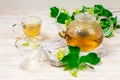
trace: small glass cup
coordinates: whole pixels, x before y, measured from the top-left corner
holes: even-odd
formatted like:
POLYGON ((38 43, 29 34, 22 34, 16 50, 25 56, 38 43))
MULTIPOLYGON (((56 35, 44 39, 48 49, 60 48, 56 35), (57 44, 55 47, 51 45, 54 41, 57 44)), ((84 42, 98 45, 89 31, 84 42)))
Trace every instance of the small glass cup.
POLYGON ((15 28, 20 27, 21 29, 21 26, 23 31, 22 34, 23 32, 22 36, 24 37, 18 38, 15 42, 15 47, 19 49, 19 50, 23 52, 23 56, 21 64, 22 69, 33 70, 39 68, 40 65, 39 65, 41 61, 45 61, 47 59, 42 59, 43 55, 42 57, 43 53, 41 51, 41 43, 40 38, 39 34, 40 36, 41 23, 41 19, 39 17, 35 16, 30 16, 23 18, 21 22, 21 24, 14 24, 12 27, 14 32, 20 34, 22 33, 17 31, 20 31, 15 28))
MULTIPOLYGON (((44 53, 43 53, 40 40, 37 38, 35 38, 34 41, 28 43, 32 46, 30 46, 26 47, 28 46, 20 47, 20 44, 17 43, 21 43, 25 42, 26 40, 24 42, 23 38, 22 40, 17 40, 16 43, 16 48, 18 48, 22 53, 21 59, 19 60, 20 62, 20 67, 25 70, 31 71, 35 71, 39 70, 41 63, 42 61, 42 63, 46 61, 47 59, 44 53)), ((26 44, 28 42, 24 43, 26 44)))
POLYGON ((40 67, 40 59, 41 55, 40 57, 41 53, 40 54, 39 49, 35 49, 31 50, 27 50, 22 52, 24 53, 22 57, 23 57, 21 64, 20 62, 20 67, 25 70, 32 71, 38 70, 40 67))
POLYGON ((28 17, 24 17, 22 20, 20 24, 15 24, 12 27, 13 32, 17 33, 17 34, 22 34, 22 32, 17 32, 20 31, 18 29, 22 27, 23 32, 24 33, 23 36, 27 37, 27 38, 33 38, 33 39, 40 36, 39 35, 41 30, 41 19, 38 16, 28 16, 28 17), (20 27, 18 28, 18 27, 20 27), (18 29, 17 29, 18 28, 18 29))
POLYGON ((25 48, 26 49, 27 48, 31 48, 32 49, 33 48, 34 49, 32 45, 33 43, 37 44, 37 41, 40 40, 40 33, 41 29, 40 31, 41 27, 41 19, 39 17, 35 16, 27 16, 29 17, 24 17, 21 22, 21 24, 14 24, 12 27, 13 32, 14 32, 20 35, 21 33, 22 37, 17 39, 15 42, 15 46, 25 48), (22 28, 22 32, 19 32, 19 29, 22 28))

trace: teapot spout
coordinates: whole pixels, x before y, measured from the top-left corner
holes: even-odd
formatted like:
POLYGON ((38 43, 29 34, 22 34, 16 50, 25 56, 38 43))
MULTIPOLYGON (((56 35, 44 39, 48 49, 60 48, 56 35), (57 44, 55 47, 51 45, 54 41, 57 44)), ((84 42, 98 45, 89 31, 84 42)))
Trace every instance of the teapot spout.
POLYGON ((65 31, 61 31, 60 33, 59 31, 59 35, 60 37, 65 39, 65 34, 66 32, 65 31))

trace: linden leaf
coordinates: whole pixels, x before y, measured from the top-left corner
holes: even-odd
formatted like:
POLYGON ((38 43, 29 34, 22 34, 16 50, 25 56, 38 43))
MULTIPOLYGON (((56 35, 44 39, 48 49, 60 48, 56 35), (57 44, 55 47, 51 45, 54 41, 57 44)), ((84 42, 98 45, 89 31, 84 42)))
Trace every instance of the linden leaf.
MULTIPOLYGON (((105 35, 106 38, 114 36, 112 31, 111 33, 110 31, 110 33, 105 35)), ((103 30, 104 34, 110 29, 108 28, 104 28, 103 30)))
POLYGON ((31 46, 30 45, 30 43, 28 42, 26 42, 21 45, 25 47, 31 46))
POLYGON ((56 56, 58 60, 62 60, 65 55, 65 53, 64 49, 60 49, 57 53, 56 56))
POLYGON ((67 55, 65 55, 61 61, 66 65, 68 66, 66 67, 69 67, 71 69, 75 68, 79 66, 79 60, 80 48, 78 47, 68 46, 69 52, 67 55))
POLYGON ((92 52, 88 54, 87 57, 87 62, 91 64, 96 65, 100 62, 101 59, 98 57, 96 53, 92 52))
POLYGON ((59 8, 58 8, 55 6, 50 8, 51 12, 50 13, 51 17, 52 17, 56 18, 59 12, 59 8))
POLYGON ((69 54, 65 56, 64 56, 62 60, 61 60, 66 66, 67 64, 70 69, 71 69, 75 68, 79 66, 79 56, 78 56, 75 54, 69 54))
POLYGON ((68 46, 69 51, 71 54, 75 54, 79 55, 80 52, 80 48, 78 47, 68 46))
POLYGON ((72 69, 74 70, 71 70, 71 75, 74 77, 78 77, 77 74, 78 71, 76 69, 72 69))
POLYGON ((66 23, 65 22, 69 17, 69 15, 63 12, 61 12, 57 18, 57 22, 62 24, 66 23))
POLYGON ((92 52, 90 53, 89 54, 85 56, 81 56, 80 59, 80 63, 89 63, 95 65, 97 65, 100 61, 101 60, 97 55, 96 53, 92 52))

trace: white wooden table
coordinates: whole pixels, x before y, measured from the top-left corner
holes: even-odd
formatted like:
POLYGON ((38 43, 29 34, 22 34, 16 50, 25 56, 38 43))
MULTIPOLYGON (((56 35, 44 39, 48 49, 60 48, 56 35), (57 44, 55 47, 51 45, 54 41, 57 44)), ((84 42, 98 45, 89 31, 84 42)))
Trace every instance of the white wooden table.
MULTIPOLYGON (((37 71, 28 71, 21 69, 19 61, 22 59, 21 53, 14 45, 14 43, 18 35, 13 33, 11 28, 13 24, 17 23, 21 23, 20 22, 23 17, 31 15, 32 16, 37 16, 41 17, 42 21, 42 26, 41 35, 44 35, 45 39, 45 40, 49 40, 50 38, 54 38, 56 34, 56 28, 53 23, 52 21, 53 21, 49 16, 49 10, 41 10, 32 8, 30 9, 0 9, 0 80, 120 80, 120 30, 115 31, 115 35, 113 38, 107 39, 106 46, 107 44, 109 51, 105 54, 109 54, 107 56, 103 57, 102 58, 102 64, 95 66, 95 70, 93 71, 80 71, 78 75, 78 78, 75 78, 70 75, 69 71, 64 71, 63 68, 55 67, 51 66, 48 62, 44 62, 37 71)), ((120 16, 120 13, 114 13, 114 15, 120 16)), ((112 11, 119 10, 120 10, 120 9, 115 9, 112 11)))

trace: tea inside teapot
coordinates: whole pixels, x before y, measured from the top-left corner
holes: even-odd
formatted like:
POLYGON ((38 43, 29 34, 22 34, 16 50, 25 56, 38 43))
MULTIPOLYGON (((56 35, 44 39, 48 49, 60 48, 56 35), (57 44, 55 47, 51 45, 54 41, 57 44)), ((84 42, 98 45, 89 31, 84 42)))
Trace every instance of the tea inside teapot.
POLYGON ((83 15, 79 15, 78 19, 76 19, 70 23, 67 27, 65 34, 65 39, 68 44, 68 45, 73 46, 75 46, 80 47, 81 51, 85 52, 86 51, 90 51, 94 49, 101 44, 102 41, 104 36, 103 33, 101 26, 100 27, 99 23, 96 22, 96 17, 95 17, 91 15, 81 14, 83 15))

